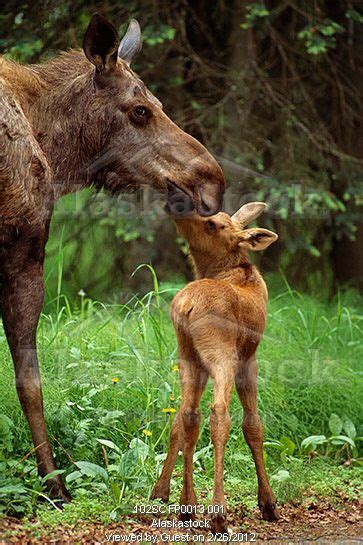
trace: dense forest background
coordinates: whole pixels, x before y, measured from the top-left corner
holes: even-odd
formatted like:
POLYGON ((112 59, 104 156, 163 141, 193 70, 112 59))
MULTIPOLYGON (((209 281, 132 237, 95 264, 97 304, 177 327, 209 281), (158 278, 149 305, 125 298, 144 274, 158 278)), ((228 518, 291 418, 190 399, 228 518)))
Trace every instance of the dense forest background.
MULTIPOLYGON (((362 112, 361 87, 362 31, 363 13, 361 1, 289 0, 254 2, 239 0, 221 1, 102 1, 68 0, 39 2, 4 0, 0 17, 0 52, 23 63, 45 62, 59 51, 80 46, 91 14, 97 11, 108 17, 123 34, 131 17, 137 18, 143 30, 144 46, 133 67, 163 103, 166 111, 180 126, 203 142, 222 164, 228 180, 225 207, 230 212, 248 200, 266 200, 271 209, 263 224, 279 232, 280 240, 262 257, 264 270, 282 271, 294 286, 328 297, 341 283, 363 288, 362 150, 363 138, 359 125, 362 112)), ((144 262, 152 263, 162 281, 190 278, 183 245, 177 238, 173 224, 163 212, 157 196, 146 192, 114 199, 88 190, 68 197, 57 205, 47 250, 47 284, 49 301, 59 290, 73 297, 81 290, 94 298, 120 299, 120 290, 143 290, 147 272, 140 271, 130 278, 137 265, 144 262)))

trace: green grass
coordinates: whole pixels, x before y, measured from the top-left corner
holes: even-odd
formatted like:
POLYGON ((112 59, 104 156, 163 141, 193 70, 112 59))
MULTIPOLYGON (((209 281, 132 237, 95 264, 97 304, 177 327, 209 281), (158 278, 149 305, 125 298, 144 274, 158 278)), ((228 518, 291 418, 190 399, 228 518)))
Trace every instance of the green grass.
MULTIPOLYGON (((0 329, 0 363, 2 371, 0 387, 0 421, 0 432, 3 438, 0 460, 4 486, 13 487, 3 494, 3 502, 9 511, 27 515, 34 512, 47 524, 86 518, 106 521, 130 512, 136 503, 145 502, 160 470, 167 447, 171 420, 180 403, 180 393, 176 361, 176 341, 168 313, 169 303, 177 288, 165 286, 160 289, 153 275, 154 289, 142 299, 134 298, 126 305, 104 305, 93 302, 81 295, 73 307, 60 295, 55 303, 56 311, 42 316, 38 336, 46 417, 58 464, 68 481, 68 486, 76 500, 61 513, 36 501, 42 489, 35 472, 33 454, 21 462, 22 457, 32 449, 28 429, 16 396, 12 365, 3 332, 0 329), (75 464, 81 461, 97 465, 81 464, 81 472, 75 464)), ((259 390, 259 406, 265 429, 266 449, 266 461, 279 502, 302 500, 304 494, 333 496, 340 489, 353 498, 358 494, 360 469, 357 462, 341 465, 346 458, 357 458, 356 448, 350 455, 347 446, 317 447, 317 457, 308 457, 301 447, 301 441, 307 436, 324 434, 329 437, 329 419, 332 413, 351 420, 361 437, 362 396, 359 368, 363 358, 362 333, 363 315, 361 301, 355 293, 347 293, 328 304, 280 287, 270 295, 268 326, 258 354, 260 367, 259 390), (289 447, 285 452, 281 444, 286 445, 286 436, 289 447)), ((226 454, 226 486, 229 504, 250 509, 256 505, 256 480, 252 460, 241 433, 242 412, 235 394, 231 405, 232 427, 226 454)), ((195 468, 196 487, 202 502, 211 498, 213 482, 213 453, 209 436, 208 409, 213 394, 209 385, 202 402, 204 417, 197 449, 195 468)), ((181 463, 179 459, 173 485, 172 501, 177 501, 181 486, 181 463)))

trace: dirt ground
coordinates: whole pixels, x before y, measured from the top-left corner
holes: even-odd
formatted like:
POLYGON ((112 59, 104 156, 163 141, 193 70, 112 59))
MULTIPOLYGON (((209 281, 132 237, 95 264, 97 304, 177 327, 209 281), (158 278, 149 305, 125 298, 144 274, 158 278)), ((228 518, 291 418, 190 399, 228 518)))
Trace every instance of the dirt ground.
MULTIPOLYGON (((257 511, 245 519, 237 512, 229 514, 230 542, 246 542, 282 544, 303 544, 308 543, 350 545, 363 543, 362 502, 344 502, 338 507, 330 505, 328 501, 323 500, 318 503, 310 503, 306 505, 286 505, 280 508, 280 521, 273 523, 267 523, 261 520, 257 511)), ((0 544, 70 544, 97 544, 125 542, 125 536, 130 536, 127 542, 142 543, 150 543, 152 538, 157 538, 155 543, 209 542, 208 531, 189 530, 189 534, 177 529, 151 528, 153 516, 128 521, 106 525, 99 523, 84 522, 50 529, 43 529, 35 524, 31 530, 25 528, 19 520, 11 518, 0 519, 0 544)))

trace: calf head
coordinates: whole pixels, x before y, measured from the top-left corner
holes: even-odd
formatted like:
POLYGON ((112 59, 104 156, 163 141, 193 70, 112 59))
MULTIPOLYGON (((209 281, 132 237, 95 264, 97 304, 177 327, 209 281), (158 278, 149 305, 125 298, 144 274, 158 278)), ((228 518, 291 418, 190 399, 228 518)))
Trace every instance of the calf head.
POLYGON ((261 202, 253 202, 244 205, 232 216, 222 212, 207 218, 198 216, 193 210, 188 216, 173 217, 177 228, 182 237, 188 241, 193 256, 198 254, 207 255, 211 258, 217 260, 224 259, 228 256, 234 256, 238 259, 251 251, 261 251, 277 240, 278 235, 271 231, 263 228, 252 228, 246 229, 246 226, 256 219, 266 209, 266 204, 261 202))
POLYGON ((202 144, 179 128, 164 112, 161 103, 148 89, 130 67, 131 61, 141 48, 141 36, 139 24, 132 20, 124 37, 120 42, 117 31, 112 24, 100 15, 95 14, 92 18, 84 37, 83 47, 86 58, 95 66, 93 79, 96 97, 91 108, 95 117, 88 120, 89 134, 84 137, 92 140, 92 131, 98 131, 97 124, 107 124, 107 130, 103 133, 101 150, 89 166, 89 173, 95 183, 103 186, 112 191, 118 191, 126 187, 133 188, 148 184, 172 198, 175 192, 184 194, 185 205, 189 210, 195 208, 200 215, 207 216, 214 214, 220 210, 225 184, 224 176, 219 165, 202 144))

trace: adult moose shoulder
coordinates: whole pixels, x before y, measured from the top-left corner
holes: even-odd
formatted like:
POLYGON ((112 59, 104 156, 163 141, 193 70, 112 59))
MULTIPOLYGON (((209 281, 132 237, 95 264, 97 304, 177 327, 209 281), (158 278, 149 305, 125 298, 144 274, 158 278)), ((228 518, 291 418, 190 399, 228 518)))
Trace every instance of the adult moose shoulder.
MULTIPOLYGON (((43 302, 43 268, 44 252, 53 205, 57 198, 87 185, 94 185, 116 192, 148 184, 170 196, 181 190, 202 216, 214 215, 220 208, 225 184, 223 174, 218 164, 201 144, 174 124, 163 111, 160 103, 130 68, 131 61, 142 45, 139 24, 133 20, 120 44, 116 28, 104 18, 96 14, 91 19, 83 40, 83 51, 71 51, 41 65, 22 66, 0 59, 0 279, 2 286, 2 312, 5 331, 15 366, 17 392, 30 427, 35 449, 39 473, 42 477, 56 469, 44 421, 41 388, 36 349, 36 330, 43 302)), ((47 481, 50 495, 67 502, 71 498, 58 475, 47 481)))

